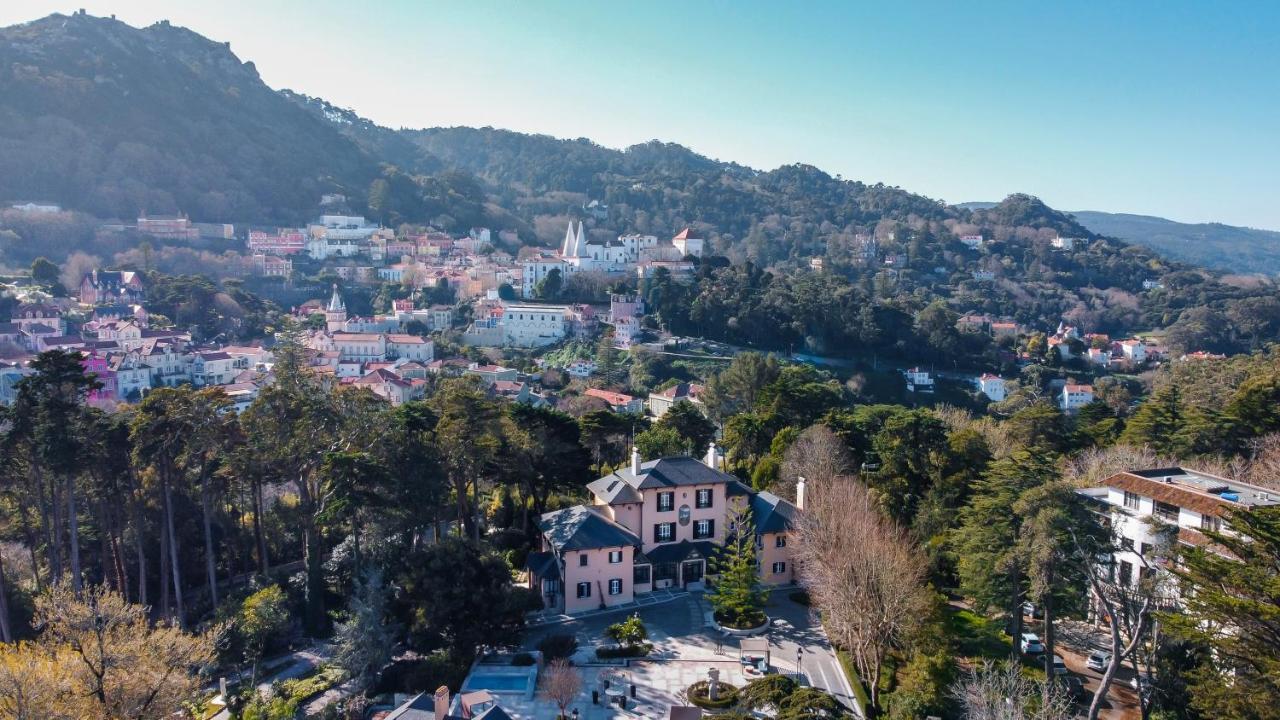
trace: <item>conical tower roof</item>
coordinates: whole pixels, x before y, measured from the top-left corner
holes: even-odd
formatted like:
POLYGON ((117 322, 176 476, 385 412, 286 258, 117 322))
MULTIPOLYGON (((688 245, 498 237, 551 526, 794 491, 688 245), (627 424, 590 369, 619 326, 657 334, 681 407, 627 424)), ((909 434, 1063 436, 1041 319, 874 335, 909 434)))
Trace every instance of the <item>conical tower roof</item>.
POLYGON ((328 306, 328 311, 333 312, 345 312, 345 305, 339 292, 336 282, 333 286, 333 293, 328 306))

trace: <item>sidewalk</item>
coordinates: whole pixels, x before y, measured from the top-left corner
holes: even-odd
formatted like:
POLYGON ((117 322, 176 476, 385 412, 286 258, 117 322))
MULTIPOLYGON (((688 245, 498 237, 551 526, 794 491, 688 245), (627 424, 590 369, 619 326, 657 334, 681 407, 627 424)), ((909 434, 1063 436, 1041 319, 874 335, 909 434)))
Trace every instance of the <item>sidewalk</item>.
POLYGON ((614 613, 627 612, 665 603, 688 595, 688 590, 671 588, 652 592, 639 597, 631 602, 600 609, 591 610, 571 615, 546 610, 530 613, 527 617, 526 628, 533 628, 565 623, 592 617, 614 613))

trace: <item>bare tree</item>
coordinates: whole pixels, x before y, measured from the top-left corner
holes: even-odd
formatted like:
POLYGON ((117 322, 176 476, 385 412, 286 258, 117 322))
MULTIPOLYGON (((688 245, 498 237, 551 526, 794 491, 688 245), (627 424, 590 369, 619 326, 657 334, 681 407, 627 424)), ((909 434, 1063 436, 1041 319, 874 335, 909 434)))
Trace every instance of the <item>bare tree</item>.
POLYGON ((999 666, 987 662, 970 670, 951 688, 950 693, 961 709, 964 720, 1066 720, 1075 716, 1069 698, 1056 689, 1048 693, 1048 702, 1043 702, 1042 684, 1024 675, 1017 663, 1006 663, 999 666))
MULTIPOLYGON (((1168 587, 1169 579, 1153 565, 1152 558, 1166 556, 1175 539, 1177 530, 1171 528, 1158 534, 1157 547, 1145 554, 1133 554, 1140 568, 1137 583, 1128 583, 1114 571, 1110 563, 1101 563, 1096 560, 1104 555, 1111 560, 1115 551, 1123 547, 1119 534, 1113 534, 1110 547, 1092 548, 1077 540, 1076 547, 1089 584, 1095 613, 1108 629, 1110 661, 1101 678, 1090 705, 1087 719, 1097 720, 1104 700, 1118 670, 1126 660, 1131 660, 1136 674, 1141 676, 1140 664, 1151 667, 1158 647, 1159 635, 1155 612, 1167 608, 1171 598, 1168 587), (1139 663, 1139 656, 1145 656, 1145 663, 1139 663)), ((1138 695, 1142 717, 1147 718, 1150 712, 1150 695, 1140 691, 1138 695)))
POLYGON ((543 673, 541 681, 541 691, 554 702, 559 709, 559 718, 566 718, 566 708, 575 700, 582 689, 582 677, 567 659, 560 658, 552 661, 543 673))
POLYGON ((798 477, 804 477, 807 483, 820 484, 828 482, 840 476, 849 474, 852 470, 852 458, 846 445, 830 428, 822 424, 814 424, 803 431, 784 453, 779 492, 788 497, 794 498, 794 488, 798 477))
POLYGON ((919 618, 927 612, 929 598, 925 588, 926 567, 923 554, 916 549, 907 532, 881 513, 866 487, 848 476, 814 481, 806 499, 806 511, 799 527, 798 559, 803 581, 823 618, 824 627, 834 643, 849 650, 867 690, 872 712, 879 707, 879 688, 885 657, 891 649, 906 647, 919 618))
POLYGON ((1177 464, 1177 459, 1162 457, 1147 447, 1135 447, 1127 445, 1115 445, 1107 448, 1091 448, 1083 451, 1065 463, 1063 477, 1079 487, 1096 486, 1102 481, 1120 472, 1143 467, 1166 467, 1177 464))

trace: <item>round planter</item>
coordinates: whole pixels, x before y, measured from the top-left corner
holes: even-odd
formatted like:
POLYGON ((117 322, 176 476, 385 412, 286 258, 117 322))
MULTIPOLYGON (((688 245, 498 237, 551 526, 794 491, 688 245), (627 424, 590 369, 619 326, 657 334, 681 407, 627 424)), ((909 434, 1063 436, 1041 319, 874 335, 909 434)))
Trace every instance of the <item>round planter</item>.
POLYGON ((722 625, 715 619, 713 613, 712 620, 716 629, 733 636, 743 637, 761 634, 767 631, 770 626, 770 618, 766 615, 763 623, 755 628, 738 629, 727 627, 722 625))

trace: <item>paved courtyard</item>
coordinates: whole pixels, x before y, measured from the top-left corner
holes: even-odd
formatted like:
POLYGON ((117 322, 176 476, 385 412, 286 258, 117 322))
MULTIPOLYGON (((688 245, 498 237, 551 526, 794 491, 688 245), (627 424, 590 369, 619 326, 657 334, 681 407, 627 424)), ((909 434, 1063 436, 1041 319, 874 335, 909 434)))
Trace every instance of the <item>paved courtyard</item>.
MULTIPOLYGON (((574 659, 583 678, 583 692, 569 710, 577 709, 581 718, 593 720, 607 718, 666 718, 669 706, 685 704, 679 694, 692 683, 706 679, 708 669, 719 668, 721 681, 740 686, 746 683, 739 661, 739 638, 722 636, 705 624, 709 607, 700 593, 691 593, 659 605, 575 619, 561 624, 538 627, 529 632, 525 644, 532 649, 546 635, 571 632, 578 638, 580 649, 574 659), (607 667, 587 665, 595 646, 609 642, 602 636, 606 626, 637 612, 647 627, 654 652, 646 659, 632 660, 629 667, 607 667), (627 697, 627 709, 603 704, 592 704, 591 690, 599 688, 602 671, 625 685, 636 684, 636 698, 627 697)), ((768 633, 773 671, 791 675, 800 670, 802 682, 828 691, 849 707, 855 707, 850 690, 832 649, 808 609, 788 600, 789 590, 779 590, 772 595, 767 612, 776 621, 768 633)), ((513 717, 521 720, 554 717, 558 708, 540 694, 531 700, 511 695, 501 695, 500 704, 513 717)))

